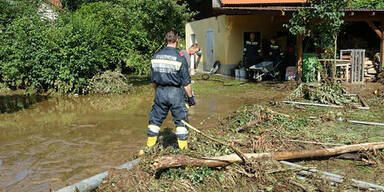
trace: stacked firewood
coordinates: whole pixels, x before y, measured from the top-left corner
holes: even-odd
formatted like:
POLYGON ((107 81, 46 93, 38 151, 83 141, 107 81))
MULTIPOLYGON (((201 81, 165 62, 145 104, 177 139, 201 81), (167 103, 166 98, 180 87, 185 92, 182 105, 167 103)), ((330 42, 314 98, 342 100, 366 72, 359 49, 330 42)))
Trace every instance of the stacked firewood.
POLYGON ((367 57, 366 56, 365 60, 364 77, 366 81, 374 81, 376 76, 378 72, 377 71, 378 64, 369 58, 367 57))

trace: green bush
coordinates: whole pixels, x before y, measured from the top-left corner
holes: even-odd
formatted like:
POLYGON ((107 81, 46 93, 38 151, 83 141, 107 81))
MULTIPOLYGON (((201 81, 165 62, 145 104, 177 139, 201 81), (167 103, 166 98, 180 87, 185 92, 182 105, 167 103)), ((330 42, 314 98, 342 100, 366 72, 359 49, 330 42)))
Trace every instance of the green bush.
POLYGON ((316 81, 316 75, 317 73, 320 69, 321 65, 319 61, 318 62, 317 54, 308 53, 304 53, 303 58, 303 65, 302 63, 303 71, 303 79, 301 79, 305 82, 312 82, 316 81))
POLYGON ((10 90, 7 85, 6 85, 2 83, 0 83, 0 93, 8 93, 10 90))
POLYGON ((350 1, 349 2, 349 7, 368 8, 384 8, 384 1, 382 0, 352 0, 350 1))
MULTIPOLYGON (((41 91, 53 90, 62 93, 84 93, 92 77, 107 70, 127 72, 143 75, 149 73, 149 60, 155 51, 163 45, 163 36, 171 28, 179 29, 183 33, 185 21, 192 16, 187 10, 185 4, 181 5, 172 0, 136 0, 134 1, 122 1, 122 3, 98 2, 84 4, 74 12, 68 12, 60 15, 58 19, 54 22, 42 20, 35 8, 27 14, 22 14, 9 20, 7 24, 2 24, 0 35, 0 81, 13 89, 23 88, 41 91)), ((12 14, 10 13, 1 14, 1 19, 12 14)), ((0 4, 0 9, 5 9, 5 4, 0 4)), ((7 3, 7 7, 12 6, 7 3)), ((29 2, 25 0, 21 2, 29 2)))

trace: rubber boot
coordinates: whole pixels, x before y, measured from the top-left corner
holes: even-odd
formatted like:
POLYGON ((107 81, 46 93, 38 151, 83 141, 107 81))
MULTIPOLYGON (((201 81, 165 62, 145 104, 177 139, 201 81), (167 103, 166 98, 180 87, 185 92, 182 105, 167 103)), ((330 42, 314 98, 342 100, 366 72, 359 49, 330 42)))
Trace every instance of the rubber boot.
POLYGON ((179 149, 186 150, 184 149, 188 149, 188 144, 187 140, 181 140, 179 139, 177 140, 178 142, 179 149))
POLYGON ((157 140, 157 136, 149 136, 147 140, 147 147, 150 148, 154 146, 156 144, 157 140))
MULTIPOLYGON (((147 142, 146 147, 149 148, 153 147, 156 143, 157 141, 157 136, 149 136, 147 140, 147 142)), ((139 150, 138 156, 141 156, 145 154, 144 150, 139 150)))

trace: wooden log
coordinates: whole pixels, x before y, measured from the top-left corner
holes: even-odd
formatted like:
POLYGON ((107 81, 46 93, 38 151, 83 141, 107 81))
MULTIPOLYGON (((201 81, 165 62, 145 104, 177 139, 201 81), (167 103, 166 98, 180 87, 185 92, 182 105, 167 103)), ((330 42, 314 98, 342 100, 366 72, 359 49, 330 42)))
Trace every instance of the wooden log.
MULTIPOLYGON (((384 142, 378 142, 374 143, 367 143, 341 146, 337 147, 324 149, 310 150, 287 152, 265 153, 253 153, 243 154, 248 158, 246 159, 255 160, 271 159, 278 160, 304 159, 334 156, 353 152, 373 150, 382 149, 384 148, 384 142)), ((153 170, 158 170, 170 168, 185 167, 189 166, 194 167, 198 166, 217 167, 223 167, 229 165, 233 163, 239 163, 243 161, 237 154, 228 155, 217 157, 195 158, 184 155, 176 155, 164 156, 157 158, 152 166, 153 170)))

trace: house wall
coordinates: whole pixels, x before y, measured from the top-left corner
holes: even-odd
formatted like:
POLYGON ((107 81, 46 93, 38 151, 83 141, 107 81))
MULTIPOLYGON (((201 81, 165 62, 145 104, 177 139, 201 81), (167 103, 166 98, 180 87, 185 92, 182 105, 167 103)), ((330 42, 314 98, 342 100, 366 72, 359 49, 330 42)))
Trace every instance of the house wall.
MULTIPOLYGON (((226 52, 227 50, 225 62, 228 64, 237 64, 242 59, 243 41, 243 32, 261 32, 262 45, 263 47, 263 39, 269 39, 276 36, 277 32, 283 30, 282 26, 283 22, 279 21, 274 17, 262 15, 251 15, 247 16, 226 16, 227 30, 227 35, 226 42, 227 45, 226 52)), ((280 45, 283 42, 279 42, 280 45)))
MULTIPOLYGON (((187 46, 191 45, 190 35, 195 33, 196 39, 200 46, 203 54, 199 61, 198 66, 198 70, 208 70, 202 66, 206 65, 205 48, 205 34, 207 30, 214 30, 214 61, 219 60, 222 65, 220 71, 221 74, 230 75, 232 74, 232 69, 236 67, 242 58, 243 40, 243 32, 261 32, 261 39, 268 39, 276 35, 278 31, 284 31, 283 26, 284 20, 279 17, 275 17, 267 15, 235 15, 231 16, 223 15, 222 16, 214 17, 187 23, 186 28, 186 40, 187 46)), ((278 43, 284 47, 285 47, 285 39, 278 43)))
POLYGON ((197 69, 201 71, 207 71, 207 68, 203 69, 204 65, 206 65, 207 60, 205 51, 206 41, 205 36, 207 31, 212 29, 214 36, 213 42, 214 42, 213 56, 214 54, 214 61, 218 60, 224 62, 225 58, 224 52, 226 35, 225 22, 225 16, 219 16, 217 17, 212 17, 192 22, 186 24, 185 28, 186 34, 186 44, 188 48, 191 44, 191 34, 195 34, 196 41, 201 48, 202 52, 202 56, 197 58, 197 69))

